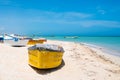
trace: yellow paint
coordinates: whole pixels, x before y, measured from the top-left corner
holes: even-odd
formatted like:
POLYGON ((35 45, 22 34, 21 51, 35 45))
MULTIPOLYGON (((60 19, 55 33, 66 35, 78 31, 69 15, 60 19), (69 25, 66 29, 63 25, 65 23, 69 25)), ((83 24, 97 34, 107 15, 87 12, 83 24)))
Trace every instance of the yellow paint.
POLYGON ((29 40, 27 44, 30 45, 34 45, 38 43, 39 43, 43 44, 41 43, 46 42, 46 40, 42 40, 38 39, 39 40, 29 40))
POLYGON ((47 51, 33 50, 28 50, 29 58, 29 64, 34 67, 41 69, 45 69, 58 67, 61 63, 62 61, 63 52, 57 52, 47 51))

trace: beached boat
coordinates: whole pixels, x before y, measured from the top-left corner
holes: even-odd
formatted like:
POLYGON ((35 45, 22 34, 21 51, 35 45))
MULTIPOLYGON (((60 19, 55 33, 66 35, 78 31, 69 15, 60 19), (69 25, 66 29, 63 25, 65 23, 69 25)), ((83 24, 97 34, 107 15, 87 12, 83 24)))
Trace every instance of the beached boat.
POLYGON ((5 34, 4 37, 4 43, 7 44, 8 44, 12 46, 26 46, 29 40, 30 39, 25 38, 21 36, 16 36, 12 34, 12 35, 5 34))
POLYGON ((61 65, 62 61, 62 57, 64 52, 64 50, 61 46, 50 44, 37 44, 28 48, 28 53, 29 57, 28 55, 29 59, 28 58, 29 62, 28 60, 29 65, 30 65, 36 68, 40 69, 44 69, 55 68, 61 65))
POLYGON ((0 43, 3 43, 4 39, 2 35, 0 35, 0 43))
POLYGON ((11 45, 12 46, 17 46, 15 47, 20 46, 26 46, 29 40, 4 40, 4 43, 7 44, 11 45))
POLYGON ((28 45, 32 45, 39 44, 43 44, 41 43, 48 41, 44 38, 41 38, 37 39, 31 39, 28 41, 28 45))

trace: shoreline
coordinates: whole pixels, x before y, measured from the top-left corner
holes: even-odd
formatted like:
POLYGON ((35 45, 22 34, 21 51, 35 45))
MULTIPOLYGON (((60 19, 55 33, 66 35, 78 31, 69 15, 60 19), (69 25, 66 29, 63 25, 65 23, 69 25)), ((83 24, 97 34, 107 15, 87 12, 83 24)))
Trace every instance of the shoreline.
POLYGON ((100 47, 92 47, 85 45, 87 47, 93 51, 94 52, 95 51, 97 55, 98 56, 99 56, 105 60, 108 60, 115 64, 120 66, 120 62, 118 61, 120 61, 120 57, 112 54, 111 55, 112 51, 110 54, 108 50, 107 52, 107 50, 100 47))
POLYGON ((52 39, 53 38, 49 38, 47 39, 54 40, 64 41, 73 42, 82 43, 86 43, 96 47, 96 46, 101 47, 103 48, 106 53, 109 53, 113 55, 118 56, 120 57, 120 51, 119 47, 120 47, 119 41, 119 37, 118 40, 115 36, 115 38, 111 37, 110 38, 102 37, 97 37, 99 38, 93 37, 81 37, 77 39, 64 39, 63 36, 59 37, 60 36, 56 36, 56 37, 52 39))
POLYGON ((103 52, 109 54, 107 55, 114 55, 112 56, 120 57, 120 53, 119 52, 112 49, 112 50, 109 48, 105 48, 107 47, 100 45, 102 46, 98 45, 89 43, 81 42, 68 41, 60 40, 50 40, 53 41, 57 41, 70 42, 81 44, 83 44, 91 48, 95 48, 99 50, 99 49, 103 52), (114 53, 115 54, 113 54, 113 53, 114 53))
POLYGON ((52 44, 59 45, 63 47, 65 51, 63 55, 63 62, 60 67, 53 69, 43 70, 35 69, 29 66, 28 63, 28 47, 30 46, 22 47, 12 47, 8 45, 4 44, 0 44, 0 66, 0 80, 23 80, 21 79, 27 80, 31 80, 35 79, 35 80, 39 79, 46 80, 84 80, 120 80, 120 65, 119 61, 120 59, 120 58, 118 58, 119 60, 117 61, 116 60, 118 59, 114 56, 108 56, 103 52, 100 50, 87 46, 86 45, 73 42, 60 41, 52 40, 46 40, 48 41, 43 44, 52 44))
POLYGON ((89 47, 94 48, 95 48, 104 52, 108 54, 108 55, 112 55, 118 57, 120 57, 120 53, 119 52, 112 49, 112 51, 109 47, 109 49, 104 46, 105 47, 92 44, 86 43, 82 43, 80 44, 84 44, 89 47), (113 53, 114 53, 114 54, 113 55, 113 53))
POLYGON ((120 59, 120 56, 115 55, 113 50, 112 52, 103 47, 97 46, 96 45, 94 46, 95 45, 91 46, 91 44, 85 44, 87 43, 83 44, 85 43, 80 43, 82 44, 89 48, 90 49, 96 52, 97 54, 98 55, 102 57, 103 59, 112 61, 113 63, 120 66, 120 61, 119 63, 120 59))
POLYGON ((104 49, 104 47, 99 46, 91 44, 80 42, 82 43, 76 42, 63 41, 55 40, 47 40, 50 41, 63 42, 69 43, 78 44, 81 46, 82 44, 82 46, 87 48, 90 49, 91 52, 96 53, 97 56, 101 56, 102 59, 103 57, 103 59, 112 61, 113 63, 120 66, 120 61, 119 63, 120 59, 120 56, 117 56, 113 54, 110 54, 108 50, 107 52, 107 49, 104 49))

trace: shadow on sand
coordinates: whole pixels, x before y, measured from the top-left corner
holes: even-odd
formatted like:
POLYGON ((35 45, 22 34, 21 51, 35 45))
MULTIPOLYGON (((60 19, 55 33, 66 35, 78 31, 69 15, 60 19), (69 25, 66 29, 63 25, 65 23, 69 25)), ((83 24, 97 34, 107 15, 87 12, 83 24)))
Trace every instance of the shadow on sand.
POLYGON ((25 47, 25 45, 10 45, 13 47, 25 47))
POLYGON ((46 74, 59 70, 64 66, 65 66, 65 63, 63 59, 61 65, 55 68, 47 69, 40 69, 30 66, 33 70, 34 70, 39 74, 45 75, 46 74))

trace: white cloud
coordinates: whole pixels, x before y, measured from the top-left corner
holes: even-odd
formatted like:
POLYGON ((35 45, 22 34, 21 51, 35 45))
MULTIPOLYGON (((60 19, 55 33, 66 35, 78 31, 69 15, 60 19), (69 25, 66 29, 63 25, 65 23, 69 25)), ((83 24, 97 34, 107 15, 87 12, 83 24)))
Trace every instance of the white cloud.
POLYGON ((74 12, 66 12, 62 14, 66 17, 77 18, 78 18, 82 19, 91 17, 93 15, 84 13, 74 12))
POLYGON ((103 14, 103 15, 107 13, 108 12, 101 7, 102 6, 97 6, 96 9, 98 13, 103 14))
POLYGON ((82 26, 83 27, 98 27, 96 26, 100 27, 102 26, 103 27, 120 27, 120 22, 116 21, 111 21, 97 20, 85 20, 87 21, 83 21, 71 22, 70 23, 82 26))
POLYGON ((79 19, 84 19, 89 18, 93 16, 92 14, 83 13, 77 12, 57 12, 47 11, 33 10, 27 10, 26 12, 29 14, 33 15, 32 16, 36 16, 37 14, 37 17, 42 18, 56 19, 74 19, 72 20, 79 19), (34 12, 34 15, 33 14, 34 12))
POLYGON ((97 11, 101 14, 105 14, 107 12, 104 10, 99 10, 97 11))
POLYGON ((32 10, 26 10, 26 11, 19 15, 15 15, 18 17, 14 17, 14 13, 13 16, 8 19, 8 16, 6 16, 6 20, 4 16, 4 19, 0 19, 1 23, 2 21, 4 22, 8 22, 10 24, 15 24, 17 25, 20 24, 18 25, 22 24, 20 25, 24 24, 37 23, 41 24, 42 23, 62 24, 72 25, 84 27, 97 27, 95 26, 101 27, 99 26, 108 27, 120 27, 120 23, 119 21, 99 20, 94 20, 92 19, 93 15, 91 14, 82 13, 78 12, 56 12, 48 11, 32 10))
POLYGON ((76 21, 62 20, 41 20, 38 22, 45 23, 51 23, 64 24, 72 25, 84 27, 112 27, 114 28, 117 27, 115 28, 119 27, 120 29, 120 22, 116 21, 111 21, 97 20, 88 20, 80 21, 76 21))
POLYGON ((97 20, 86 20, 72 21, 68 20, 65 19, 61 20, 38 20, 34 22, 47 23, 52 23, 63 24, 72 25, 84 27, 111 27, 116 28, 114 27, 119 28, 120 28, 120 22, 116 21, 111 21, 97 20))
MULTIPOLYGON (((107 20, 109 21, 105 20, 92 20, 92 16, 94 15, 90 14, 75 12, 62 12, 64 13, 60 12, 52 12, 44 11, 40 11, 38 12, 37 10, 37 13, 39 17, 32 19, 26 20, 27 21, 35 22, 48 23, 52 23, 63 24, 74 25, 78 25, 82 27, 93 27, 97 26, 101 27, 99 26, 108 27, 120 27, 120 22, 118 21, 111 21, 107 20)), ((104 10, 100 10, 102 15, 103 14, 106 12, 104 10)), ((36 12, 35 13, 36 15, 36 12)))

